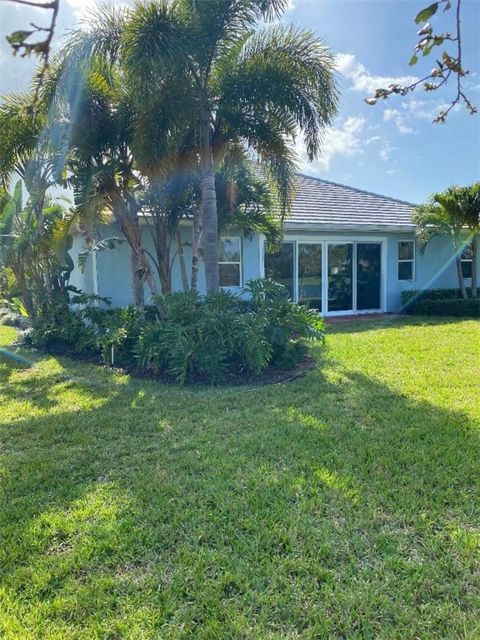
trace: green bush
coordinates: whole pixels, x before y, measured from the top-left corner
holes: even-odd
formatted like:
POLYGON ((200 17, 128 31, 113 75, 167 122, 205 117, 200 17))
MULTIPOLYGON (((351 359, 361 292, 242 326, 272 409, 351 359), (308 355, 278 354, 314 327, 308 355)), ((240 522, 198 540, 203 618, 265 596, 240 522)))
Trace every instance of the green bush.
POLYGON ((171 294, 159 297, 156 302, 161 311, 159 321, 145 325, 139 339, 137 353, 140 368, 157 372, 166 372, 174 377, 183 384, 189 377, 200 378, 216 384, 227 376, 247 374, 259 374, 270 366, 292 368, 304 357, 305 349, 302 339, 324 339, 324 322, 317 313, 295 304, 286 299, 284 286, 267 281, 256 280, 249 283, 245 289, 251 299, 243 300, 227 292, 212 294, 204 298, 193 292, 171 294))
POLYGON ((474 299, 452 298, 450 299, 423 299, 410 303, 406 310, 408 314, 416 315, 439 316, 471 317, 480 318, 480 299, 474 299))
POLYGON ((247 373, 259 373, 268 367, 272 350, 265 336, 265 319, 260 315, 246 311, 238 298, 227 292, 212 294, 202 299, 196 292, 174 293, 159 297, 156 301, 161 311, 161 316, 157 322, 146 324, 140 336, 137 352, 139 367, 158 373, 162 371, 174 376, 179 382, 184 383, 188 377, 196 377, 217 383, 227 375, 247 373))
MULTIPOLYGON (((460 289, 447 289, 416 290, 405 290, 401 292, 401 297, 402 305, 406 306, 414 302, 421 300, 446 300, 463 299, 461 293, 460 289)), ((471 289, 467 287, 467 295, 471 298, 471 289)))
POLYGON ((196 292, 176 293, 156 297, 154 306, 141 311, 131 307, 111 310, 97 308, 88 303, 94 301, 87 296, 78 296, 72 299, 78 306, 72 308, 62 304, 49 306, 34 322, 33 327, 24 337, 29 345, 49 350, 59 350, 96 357, 101 356, 104 362, 130 368, 135 367, 138 371, 171 376, 182 384, 189 379, 202 380, 216 384, 233 376, 258 375, 269 367, 293 368, 305 355, 305 339, 324 339, 324 322, 317 312, 298 305, 288 300, 284 286, 268 281, 258 280, 249 282, 245 290, 248 300, 226 292, 221 292, 202 297, 196 292))
POLYGON ((78 311, 73 311, 63 302, 52 303, 45 307, 32 321, 32 328, 24 336, 23 342, 28 346, 53 351, 58 351, 62 350, 79 354, 97 354, 97 334, 94 326, 86 322, 82 312, 78 311))

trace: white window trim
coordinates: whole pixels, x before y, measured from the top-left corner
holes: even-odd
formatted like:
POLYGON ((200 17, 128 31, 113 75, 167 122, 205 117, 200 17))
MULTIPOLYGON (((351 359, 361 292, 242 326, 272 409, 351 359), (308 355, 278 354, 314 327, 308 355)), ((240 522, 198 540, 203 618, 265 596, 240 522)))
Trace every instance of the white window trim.
POLYGON ((240 261, 219 261, 219 266, 223 264, 227 265, 232 264, 239 265, 239 277, 240 281, 238 285, 221 285, 221 289, 237 289, 243 287, 243 245, 241 236, 221 236, 220 241, 229 240, 238 240, 240 248, 239 255, 240 253, 240 261))
POLYGON ((397 280, 400 282, 414 282, 416 279, 416 244, 415 240, 409 239, 399 239, 397 242, 397 280), (399 259, 399 247, 400 243, 411 243, 413 246, 412 259, 399 259), (403 279, 399 277, 398 268, 400 263, 412 263, 412 277, 407 279, 403 279))

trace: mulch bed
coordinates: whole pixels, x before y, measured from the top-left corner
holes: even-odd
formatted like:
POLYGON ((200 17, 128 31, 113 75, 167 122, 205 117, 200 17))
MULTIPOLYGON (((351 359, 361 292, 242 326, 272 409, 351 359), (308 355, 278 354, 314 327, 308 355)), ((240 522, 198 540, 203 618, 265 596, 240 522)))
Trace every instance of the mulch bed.
MULTIPOLYGON (((189 377, 183 387, 214 386, 258 386, 271 385, 291 381, 315 368, 316 363, 314 358, 306 354, 302 361, 290 369, 283 369, 275 367, 271 367, 259 375, 247 374, 229 375, 219 383, 214 385, 203 378, 195 377, 189 377)), ((106 365, 99 354, 80 354, 65 345, 60 344, 44 349, 34 348, 22 344, 21 337, 14 342, 14 346, 50 355, 70 358, 73 360, 96 365, 104 369, 130 375, 135 378, 141 379, 156 380, 164 384, 180 387, 181 386, 173 376, 162 373, 158 374, 153 372, 139 369, 136 364, 116 366, 106 365)))

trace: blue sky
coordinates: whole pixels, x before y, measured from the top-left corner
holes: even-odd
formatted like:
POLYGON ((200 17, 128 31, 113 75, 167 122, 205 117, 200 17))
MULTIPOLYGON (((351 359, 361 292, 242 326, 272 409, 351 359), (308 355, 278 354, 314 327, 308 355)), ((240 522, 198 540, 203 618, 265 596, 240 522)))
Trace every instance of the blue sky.
MULTIPOLYGON (((442 190, 451 184, 468 184, 480 178, 480 115, 470 116, 463 107, 451 113, 445 126, 430 123, 441 107, 454 96, 454 87, 448 85, 436 93, 428 94, 420 89, 406 98, 394 96, 372 107, 365 104, 364 99, 376 88, 398 79, 424 75, 435 65, 432 55, 412 67, 408 66, 418 28, 414 21, 415 14, 428 4, 428 0, 290 0, 290 7, 284 20, 317 33, 336 55, 339 81, 342 93, 339 113, 334 125, 327 133, 322 155, 312 163, 306 163, 301 145, 297 144, 303 172, 320 177, 414 202, 422 202, 434 191, 442 190)), ((468 96, 480 107, 480 0, 463 0, 463 34, 464 66, 471 72, 465 84, 468 96)), ((0 93, 26 88, 33 68, 33 61, 12 58, 3 37, 0 46, 0 93)), ((2 35, 45 18, 42 11, 1 2, 0 7, 0 31, 2 35)), ((93 5, 95 0, 62 0, 56 42, 66 30, 73 27, 87 7, 93 5)), ((453 11, 433 17, 431 22, 438 32, 453 30, 453 11)))

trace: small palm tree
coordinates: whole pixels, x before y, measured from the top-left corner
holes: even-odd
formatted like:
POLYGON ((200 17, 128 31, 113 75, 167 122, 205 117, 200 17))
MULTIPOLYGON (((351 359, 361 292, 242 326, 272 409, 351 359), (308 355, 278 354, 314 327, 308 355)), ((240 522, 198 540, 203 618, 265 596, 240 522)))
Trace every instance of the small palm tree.
POLYGON ((468 243, 466 237, 467 220, 464 208, 465 194, 463 189, 455 186, 449 188, 444 192, 434 194, 426 204, 417 206, 412 214, 412 220, 417 227, 417 236, 423 251, 434 237, 440 236, 449 237, 452 243, 455 255, 456 265, 459 287, 463 298, 468 298, 464 280, 461 262, 461 254, 468 243))
POLYGON ((476 298, 478 295, 478 268, 479 254, 480 218, 480 182, 477 182, 468 187, 464 187, 460 189, 461 208, 463 217, 465 224, 468 228, 471 235, 472 261, 472 270, 471 283, 472 297, 476 298))

